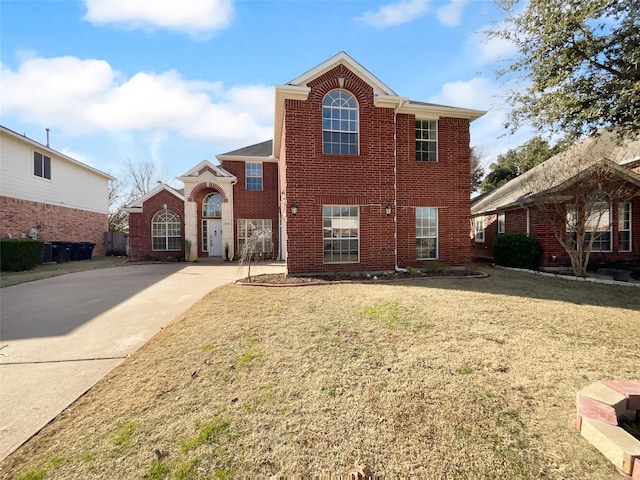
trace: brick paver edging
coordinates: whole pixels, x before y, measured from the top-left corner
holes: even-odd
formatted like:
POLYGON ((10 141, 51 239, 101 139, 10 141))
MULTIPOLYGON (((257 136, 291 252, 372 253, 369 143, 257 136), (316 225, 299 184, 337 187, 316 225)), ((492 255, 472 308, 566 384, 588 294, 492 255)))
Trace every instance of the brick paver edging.
POLYGON ((579 391, 577 395, 577 428, 583 436, 607 458, 611 461, 618 471, 628 478, 635 480, 640 480, 640 441, 619 426, 620 420, 638 421, 640 413, 640 383, 632 381, 618 381, 602 380, 579 391))

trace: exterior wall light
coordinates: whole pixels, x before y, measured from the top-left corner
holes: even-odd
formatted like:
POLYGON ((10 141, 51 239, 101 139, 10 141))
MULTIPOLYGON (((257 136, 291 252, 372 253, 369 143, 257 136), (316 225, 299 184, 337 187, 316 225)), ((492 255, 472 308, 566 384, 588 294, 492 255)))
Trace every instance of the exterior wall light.
POLYGON ((293 216, 297 215, 298 210, 298 206, 295 202, 291 204, 291 212, 293 216))
POLYGON ((387 203, 386 207, 385 205, 385 209, 386 215, 390 215, 392 210, 392 207, 390 203, 387 203))

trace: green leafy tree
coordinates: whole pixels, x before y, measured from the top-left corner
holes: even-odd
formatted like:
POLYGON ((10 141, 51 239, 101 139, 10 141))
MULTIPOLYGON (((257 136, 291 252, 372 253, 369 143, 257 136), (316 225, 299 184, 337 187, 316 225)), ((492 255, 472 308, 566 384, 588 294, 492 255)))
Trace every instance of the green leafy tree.
POLYGON ((622 137, 640 132, 640 26, 640 1, 631 0, 496 0, 506 14, 503 27, 486 31, 488 38, 508 40, 516 46, 519 53, 509 65, 498 70, 498 76, 508 79, 515 78, 520 84, 507 95, 513 109, 506 126, 512 130, 524 125, 530 125, 542 131, 548 130, 570 135, 575 138, 594 133, 601 128, 614 126, 622 137))
POLYGON ((484 168, 481 163, 482 156, 476 147, 471 147, 470 166, 470 174, 471 192, 475 192, 480 188, 482 184, 482 180, 484 176, 484 168))
POLYGON ((487 192, 504 184, 546 160, 550 158, 564 149, 566 144, 564 140, 552 146, 545 140, 538 135, 520 146, 509 150, 505 153, 498 156, 496 162, 489 166, 490 170, 483 182, 481 188, 482 192, 487 192))

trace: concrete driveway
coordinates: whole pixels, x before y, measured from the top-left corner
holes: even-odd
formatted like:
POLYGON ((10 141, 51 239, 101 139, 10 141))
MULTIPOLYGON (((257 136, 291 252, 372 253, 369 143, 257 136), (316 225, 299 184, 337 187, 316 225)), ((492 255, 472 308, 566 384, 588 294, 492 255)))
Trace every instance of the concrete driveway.
MULTIPOLYGON (((234 264, 203 262, 128 266, 82 272, 6 287, 0 290, 1 312, 0 335, 0 363, 0 460, 5 458, 66 408, 127 357, 211 290, 245 276, 246 268, 234 264)), ((284 264, 253 264, 252 274, 284 272, 284 264)))

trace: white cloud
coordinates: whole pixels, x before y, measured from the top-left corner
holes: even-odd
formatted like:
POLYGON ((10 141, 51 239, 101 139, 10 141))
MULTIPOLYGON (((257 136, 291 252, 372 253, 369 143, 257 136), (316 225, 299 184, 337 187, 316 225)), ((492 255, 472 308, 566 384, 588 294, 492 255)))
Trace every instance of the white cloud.
POLYGON ((272 138, 274 98, 273 88, 262 85, 239 85, 226 88, 221 82, 188 81, 174 70, 161 73, 140 72, 127 80, 104 60, 82 60, 75 57, 59 57, 50 59, 34 58, 22 62, 16 72, 1 65, 0 86, 3 94, 0 98, 0 109, 4 115, 12 115, 34 124, 59 129, 73 135, 82 135, 100 132, 118 132, 131 131, 162 136, 165 132, 173 132, 188 138, 238 144, 272 138))
POLYGON ((376 11, 368 11, 358 18, 360 20, 368 24, 378 27, 388 27, 407 23, 423 15, 429 11, 430 4, 428 0, 405 0, 397 3, 391 3, 383 5, 376 11))
POLYGON ((462 14, 465 6, 468 2, 468 0, 453 0, 448 4, 443 6, 438 9, 436 15, 440 23, 446 26, 451 27, 460 25, 462 20, 462 14))
POLYGON ((196 36, 226 28, 230 23, 234 14, 233 0, 88 0, 84 0, 87 10, 84 19, 96 25, 121 24, 131 28, 161 28, 184 32, 196 36))

